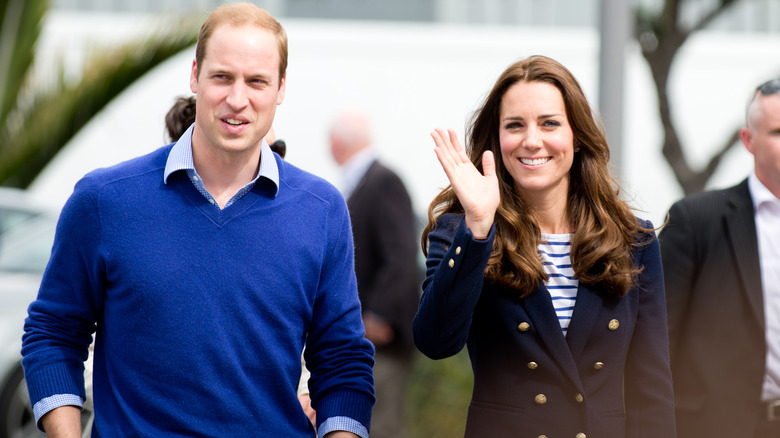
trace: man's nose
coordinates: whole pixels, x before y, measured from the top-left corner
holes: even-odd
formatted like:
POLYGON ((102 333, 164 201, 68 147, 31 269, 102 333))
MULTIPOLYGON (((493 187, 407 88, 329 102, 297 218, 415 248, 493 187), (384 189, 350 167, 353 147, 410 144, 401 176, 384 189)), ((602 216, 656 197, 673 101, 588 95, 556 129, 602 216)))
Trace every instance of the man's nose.
POLYGON ((247 87, 242 82, 238 81, 232 84, 226 100, 229 106, 234 109, 239 109, 245 107, 247 104, 247 95, 245 87, 247 87))

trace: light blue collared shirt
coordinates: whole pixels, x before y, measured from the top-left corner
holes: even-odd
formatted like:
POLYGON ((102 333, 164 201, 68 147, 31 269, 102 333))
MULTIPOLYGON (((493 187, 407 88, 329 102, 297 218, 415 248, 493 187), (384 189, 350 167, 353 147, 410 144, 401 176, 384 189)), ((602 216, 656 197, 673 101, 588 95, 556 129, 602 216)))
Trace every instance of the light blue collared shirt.
POLYGON ((367 429, 357 421, 347 417, 332 417, 325 420, 320 426, 319 430, 317 431, 319 437, 323 437, 331 432, 338 431, 345 431, 353 433, 362 438, 368 438, 369 434, 367 429))
MULTIPOLYGON (((185 170, 189 178, 201 194, 213 205, 218 208, 218 204, 211 194, 206 190, 202 180, 195 169, 192 148, 193 123, 184 133, 174 145, 169 154, 164 172, 164 181, 167 185, 168 177, 173 173, 180 170, 185 170)), ((225 209, 252 189, 259 178, 265 178, 274 183, 276 187, 275 196, 279 192, 279 176, 277 164, 273 153, 265 139, 263 139, 261 148, 260 169, 257 176, 240 190, 226 203, 225 209)))

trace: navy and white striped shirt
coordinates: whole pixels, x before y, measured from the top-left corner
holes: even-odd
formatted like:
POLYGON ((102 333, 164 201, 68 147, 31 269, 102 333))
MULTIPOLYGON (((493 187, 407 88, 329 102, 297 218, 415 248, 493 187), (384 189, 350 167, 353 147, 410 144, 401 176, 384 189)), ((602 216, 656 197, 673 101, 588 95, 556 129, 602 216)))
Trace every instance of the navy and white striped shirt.
POLYGON ((537 247, 543 263, 543 268, 550 278, 544 283, 549 292, 564 335, 566 335, 576 302, 578 279, 574 277, 574 271, 571 264, 570 253, 572 234, 546 234, 542 233, 542 243, 537 247))

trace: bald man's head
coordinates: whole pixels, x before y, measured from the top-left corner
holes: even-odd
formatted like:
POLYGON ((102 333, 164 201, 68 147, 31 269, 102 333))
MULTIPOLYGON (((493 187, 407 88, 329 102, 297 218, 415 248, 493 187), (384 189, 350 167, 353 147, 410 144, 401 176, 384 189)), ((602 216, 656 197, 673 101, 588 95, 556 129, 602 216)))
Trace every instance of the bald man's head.
POLYGON ((366 114, 360 111, 354 110, 349 110, 341 113, 335 118, 331 126, 330 135, 331 152, 336 162, 341 166, 357 153, 370 146, 372 142, 370 120, 366 114))

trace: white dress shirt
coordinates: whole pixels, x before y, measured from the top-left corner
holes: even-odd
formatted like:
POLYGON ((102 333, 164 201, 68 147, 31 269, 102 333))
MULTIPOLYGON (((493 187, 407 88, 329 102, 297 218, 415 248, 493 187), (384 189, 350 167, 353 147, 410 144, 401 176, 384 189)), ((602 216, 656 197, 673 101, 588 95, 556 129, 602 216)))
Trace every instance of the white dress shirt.
POLYGON ((771 193, 758 179, 753 172, 748 179, 749 189, 753 200, 758 242, 758 250, 764 303, 765 335, 767 348, 766 367, 762 391, 762 401, 780 400, 780 200, 771 193))
POLYGON ((358 152, 341 166, 342 176, 342 184, 341 191, 345 199, 349 199, 352 193, 356 188, 371 165, 376 159, 375 152, 369 147, 358 152))

